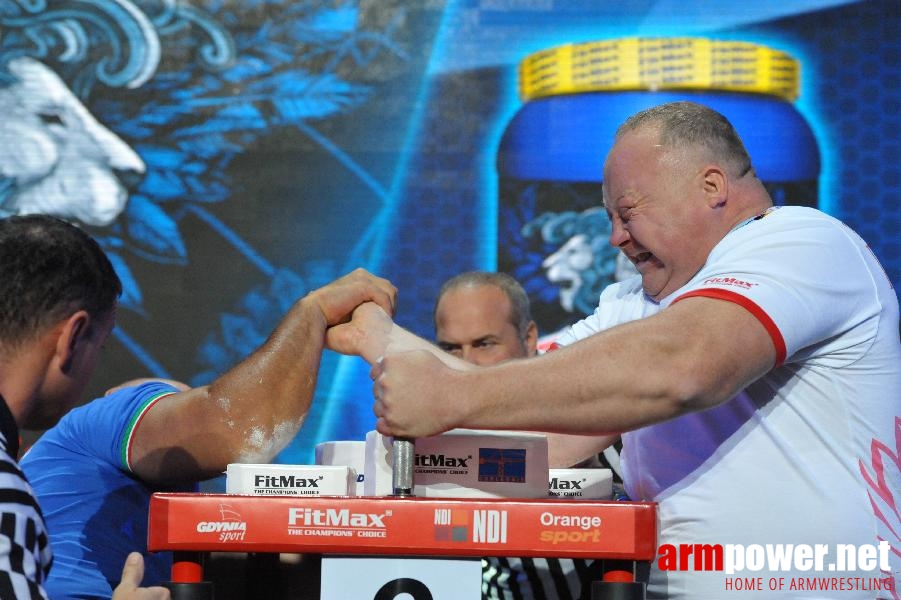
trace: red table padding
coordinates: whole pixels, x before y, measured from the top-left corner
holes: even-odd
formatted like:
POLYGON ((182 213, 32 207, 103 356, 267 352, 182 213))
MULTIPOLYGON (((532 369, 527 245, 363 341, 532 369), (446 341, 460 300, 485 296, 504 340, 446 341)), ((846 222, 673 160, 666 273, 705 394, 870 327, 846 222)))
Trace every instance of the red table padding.
POLYGON ((656 556, 656 504, 639 502, 542 500, 355 497, 244 496, 240 495, 154 493, 150 505, 148 547, 151 551, 247 552, 381 555, 574 557, 639 560, 653 560, 656 556))

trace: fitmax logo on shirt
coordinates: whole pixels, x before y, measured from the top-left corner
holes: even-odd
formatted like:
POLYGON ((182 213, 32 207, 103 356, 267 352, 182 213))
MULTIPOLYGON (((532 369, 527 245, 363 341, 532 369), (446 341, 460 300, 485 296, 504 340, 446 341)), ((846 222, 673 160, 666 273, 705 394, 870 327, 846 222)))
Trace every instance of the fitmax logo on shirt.
POLYGON ((710 284, 727 286, 738 287, 744 289, 750 289, 758 285, 757 283, 748 282, 732 277, 712 277, 704 280, 703 284, 710 284))

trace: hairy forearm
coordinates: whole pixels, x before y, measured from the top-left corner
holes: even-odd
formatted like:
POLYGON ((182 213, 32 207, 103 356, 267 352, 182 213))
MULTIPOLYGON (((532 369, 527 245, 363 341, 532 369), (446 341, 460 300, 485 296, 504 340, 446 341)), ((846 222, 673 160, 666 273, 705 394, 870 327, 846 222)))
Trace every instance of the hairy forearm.
POLYGON ((585 435, 614 434, 674 416, 678 413, 679 403, 669 399, 665 389, 658 389, 646 379, 640 384, 626 380, 621 374, 611 372, 617 362, 611 362, 577 345, 540 357, 507 363, 483 370, 464 374, 461 384, 453 387, 460 390, 460 418, 456 427, 500 429, 516 429, 585 435), (597 364, 607 364, 610 369, 597 368, 597 364))
POLYGON ((715 300, 698 299, 695 308, 703 304, 703 311, 676 306, 656 316, 616 327, 559 350, 537 358, 506 363, 487 369, 458 375, 461 405, 457 427, 542 430, 552 432, 586 434, 614 434, 673 418, 687 412, 707 408, 724 401, 772 367, 773 347, 762 327, 743 309, 715 300))

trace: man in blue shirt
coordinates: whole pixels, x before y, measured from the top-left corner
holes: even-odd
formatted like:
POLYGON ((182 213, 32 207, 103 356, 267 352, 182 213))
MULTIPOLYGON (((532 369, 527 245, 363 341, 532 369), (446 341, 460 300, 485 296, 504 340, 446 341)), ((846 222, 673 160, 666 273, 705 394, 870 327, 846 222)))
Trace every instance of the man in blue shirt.
MULTIPOLYGON (((53 560, 43 515, 29 485, 16 461, 19 449, 19 426, 37 430, 50 427, 78 401, 94 369, 100 348, 113 326, 116 301, 122 286, 109 261, 95 241, 78 228, 52 217, 32 215, 0 219, 0 280, 4 285, 0 298, 0 599, 47 599, 44 583, 53 560)), ((123 584, 116 589, 116 600, 162 600, 170 596, 164 588, 140 588, 143 567, 139 555, 132 558, 121 573, 113 577, 113 585, 122 576, 123 584)))
POLYGON ((130 549, 145 552, 145 582, 157 584, 170 579, 171 556, 164 554, 146 554, 147 517, 150 494, 159 491, 193 491, 197 482, 221 474, 230 462, 268 462, 295 437, 311 404, 327 329, 345 319, 359 304, 372 300, 393 314, 395 291, 389 282, 358 270, 298 300, 263 345, 208 386, 192 388, 168 381, 146 380, 113 389, 105 396, 76 409, 40 437, 21 462, 42 506, 56 560, 45 586, 51 598, 110 598, 130 549))

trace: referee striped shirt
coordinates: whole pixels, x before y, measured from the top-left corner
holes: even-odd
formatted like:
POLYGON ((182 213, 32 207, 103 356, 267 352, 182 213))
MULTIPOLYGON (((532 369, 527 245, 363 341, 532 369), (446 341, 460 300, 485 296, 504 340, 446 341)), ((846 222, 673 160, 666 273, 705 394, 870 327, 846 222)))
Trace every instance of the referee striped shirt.
POLYGON ((547 558, 500 558, 490 557, 482 559, 482 599, 487 600, 577 600, 590 598, 590 581, 601 580, 600 561, 577 559, 547 558))
MULTIPOLYGON (((503 558, 490 557, 482 559, 482 600, 591 600, 591 582, 603 580, 603 562, 581 559, 537 558, 503 558)), ((577 466, 581 468, 609 468, 613 472, 614 490, 622 490, 622 483, 619 456, 622 446, 621 440, 612 445, 601 454, 577 466)))
POLYGON ((42 584, 48 573, 53 560, 43 517, 31 488, 16 461, 18 453, 18 428, 5 401, 0 396, 0 471, 0 600, 47 600, 42 584))

